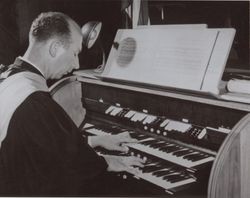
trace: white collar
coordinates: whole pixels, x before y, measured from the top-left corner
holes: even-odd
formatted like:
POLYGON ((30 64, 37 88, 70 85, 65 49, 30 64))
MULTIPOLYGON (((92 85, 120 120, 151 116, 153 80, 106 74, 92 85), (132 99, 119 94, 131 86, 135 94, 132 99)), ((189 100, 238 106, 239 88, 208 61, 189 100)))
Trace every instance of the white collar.
POLYGON ((44 73, 41 71, 41 69, 31 62, 25 58, 20 56, 18 58, 28 63, 34 67, 45 77, 44 73))

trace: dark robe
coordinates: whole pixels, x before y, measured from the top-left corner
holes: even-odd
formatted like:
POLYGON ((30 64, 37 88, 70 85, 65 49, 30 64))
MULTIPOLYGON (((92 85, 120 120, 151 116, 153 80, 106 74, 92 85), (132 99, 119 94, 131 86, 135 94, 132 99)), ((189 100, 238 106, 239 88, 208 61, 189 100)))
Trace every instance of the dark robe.
MULTIPOLYGON (((95 187, 95 182, 104 174, 107 167, 106 161, 101 157, 89 146, 77 127, 71 119, 62 108, 53 100, 48 92, 40 91, 36 91, 27 97, 15 111, 11 118, 8 128, 6 137, 2 142, 0 150, 0 191, 1 195, 27 196, 31 195, 46 196, 53 196, 68 195, 72 196, 79 195, 88 195, 95 187)), ((18 68, 30 67, 30 65, 18 59, 11 67, 18 68)), ((19 73, 13 71, 12 74, 19 73)), ((30 71, 33 72, 40 72, 38 71, 30 71)))

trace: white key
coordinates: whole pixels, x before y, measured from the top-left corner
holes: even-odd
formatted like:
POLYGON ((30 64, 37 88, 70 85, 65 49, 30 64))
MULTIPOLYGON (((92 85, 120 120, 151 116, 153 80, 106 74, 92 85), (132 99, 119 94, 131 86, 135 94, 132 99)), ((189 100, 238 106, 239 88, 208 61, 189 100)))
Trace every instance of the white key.
POLYGON ((92 129, 88 129, 85 131, 94 135, 109 135, 109 133, 103 131, 95 128, 90 128, 92 129))
POLYGON ((83 126, 83 129, 94 126, 93 124, 87 123, 83 126))

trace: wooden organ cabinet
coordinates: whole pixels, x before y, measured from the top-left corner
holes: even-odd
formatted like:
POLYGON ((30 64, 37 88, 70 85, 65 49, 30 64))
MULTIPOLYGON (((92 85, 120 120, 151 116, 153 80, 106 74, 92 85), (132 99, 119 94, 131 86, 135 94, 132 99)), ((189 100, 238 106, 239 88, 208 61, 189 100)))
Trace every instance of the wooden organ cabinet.
POLYGON ((69 114, 82 131, 94 135, 111 133, 115 134, 124 131, 129 131, 132 137, 137 138, 141 142, 130 145, 130 154, 148 158, 148 164, 139 176, 138 182, 144 182, 151 186, 152 190, 157 189, 156 195, 169 195, 176 197, 181 194, 191 198, 199 190, 202 197, 215 198, 245 198, 250 197, 250 191, 249 187, 250 179, 250 106, 246 104, 217 100, 207 96, 194 95, 175 91, 170 91, 144 86, 121 84, 76 76, 72 76, 61 80, 50 88, 54 98, 69 114))

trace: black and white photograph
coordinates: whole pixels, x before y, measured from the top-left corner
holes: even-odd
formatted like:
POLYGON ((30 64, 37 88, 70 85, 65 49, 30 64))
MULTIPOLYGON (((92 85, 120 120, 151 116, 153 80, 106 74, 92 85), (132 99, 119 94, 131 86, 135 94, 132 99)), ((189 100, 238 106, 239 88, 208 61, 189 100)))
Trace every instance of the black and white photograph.
POLYGON ((250 1, 201 1, 134 0, 0 0, 0 196, 5 197, 155 197, 190 198, 250 198, 250 192, 250 1))

